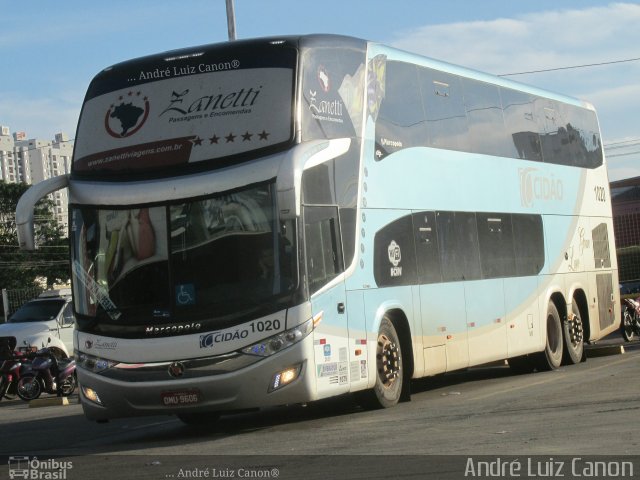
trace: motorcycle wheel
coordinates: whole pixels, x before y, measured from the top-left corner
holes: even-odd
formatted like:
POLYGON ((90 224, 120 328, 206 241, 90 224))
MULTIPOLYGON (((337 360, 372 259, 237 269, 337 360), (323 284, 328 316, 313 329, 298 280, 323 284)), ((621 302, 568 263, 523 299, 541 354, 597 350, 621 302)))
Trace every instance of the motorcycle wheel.
POLYGON ((65 379, 59 387, 59 391, 60 395, 65 397, 69 396, 74 393, 77 384, 76 380, 75 373, 65 379))
POLYGON ((9 384, 4 394, 4 398, 8 399, 9 400, 15 400, 17 397, 17 383, 18 382, 14 381, 10 384, 9 384))
POLYGON ((18 381, 17 388, 17 394, 21 399, 25 401, 29 401, 37 399, 41 394, 44 389, 44 387, 41 379, 34 375, 30 374, 24 376, 18 381))
POLYGON ((7 389, 7 383, 8 383, 6 378, 3 374, 0 378, 0 401, 3 397, 7 389))
POLYGON ((634 321, 633 317, 628 310, 625 310, 623 317, 623 320, 621 326, 621 332, 624 338, 627 342, 631 342, 634 337, 634 325, 633 321, 634 321))

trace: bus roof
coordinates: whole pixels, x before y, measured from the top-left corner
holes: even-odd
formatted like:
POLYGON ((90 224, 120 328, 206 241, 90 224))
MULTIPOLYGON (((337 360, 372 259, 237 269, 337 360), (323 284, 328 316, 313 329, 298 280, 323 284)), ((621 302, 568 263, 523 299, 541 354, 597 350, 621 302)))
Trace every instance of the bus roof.
MULTIPOLYGON (((305 35, 290 35, 261 37, 194 46, 171 50, 132 59, 112 65, 102 70, 96 77, 117 68, 125 68, 132 65, 142 63, 155 63, 159 60, 169 61, 184 58, 194 57, 219 50, 252 48, 258 45, 269 45, 293 48, 329 47, 334 46, 365 48, 391 52, 409 62, 423 65, 431 68, 493 84, 579 106, 593 110, 593 104, 581 99, 516 81, 500 76, 434 58, 403 50, 377 42, 349 36, 330 34, 307 34, 305 35)), ((87 98, 94 96, 87 92, 87 98)))

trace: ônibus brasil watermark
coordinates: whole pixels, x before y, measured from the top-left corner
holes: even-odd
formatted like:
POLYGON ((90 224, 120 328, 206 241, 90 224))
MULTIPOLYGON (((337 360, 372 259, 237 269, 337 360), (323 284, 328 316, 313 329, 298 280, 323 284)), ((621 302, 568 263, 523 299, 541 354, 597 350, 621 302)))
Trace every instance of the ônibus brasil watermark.
POLYGON ((62 461, 54 459, 39 460, 37 457, 19 456, 10 456, 8 460, 9 474, 10 479, 48 480, 67 480, 67 471, 73 468, 73 463, 70 461, 62 461))

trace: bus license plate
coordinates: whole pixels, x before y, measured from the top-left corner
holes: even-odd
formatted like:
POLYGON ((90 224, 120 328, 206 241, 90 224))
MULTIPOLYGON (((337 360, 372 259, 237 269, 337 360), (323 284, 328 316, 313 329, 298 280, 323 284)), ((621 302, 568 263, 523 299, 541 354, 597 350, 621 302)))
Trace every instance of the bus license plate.
POLYGON ((163 392, 161 395, 161 400, 163 405, 168 406, 177 406, 197 404, 201 401, 201 395, 200 391, 196 390, 187 390, 185 391, 177 391, 163 392))

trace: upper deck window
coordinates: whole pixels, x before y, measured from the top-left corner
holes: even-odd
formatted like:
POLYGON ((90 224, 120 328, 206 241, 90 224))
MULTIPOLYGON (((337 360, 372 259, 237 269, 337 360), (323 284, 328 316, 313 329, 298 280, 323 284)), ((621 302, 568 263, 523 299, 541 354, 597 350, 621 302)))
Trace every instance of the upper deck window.
POLYGON ((290 43, 274 44, 267 42, 240 42, 147 57, 120 64, 105 70, 92 81, 83 106, 76 137, 73 168, 74 173, 102 175, 156 171, 187 172, 196 164, 213 168, 244 160, 260 153, 265 153, 289 144, 293 137, 293 99, 297 51, 290 43))
POLYGON ((323 43, 316 40, 307 43, 301 52, 302 73, 301 102, 301 141, 330 138, 361 137, 365 79, 365 58, 364 45, 353 41, 323 43))
POLYGON ((410 63, 393 60, 388 61, 384 55, 379 55, 369 61, 370 74, 377 74, 368 91, 369 112, 375 120, 376 159, 380 160, 402 149, 414 147, 427 147, 514 158, 567 166, 597 168, 603 164, 602 147, 595 111, 580 106, 477 80, 410 63))

